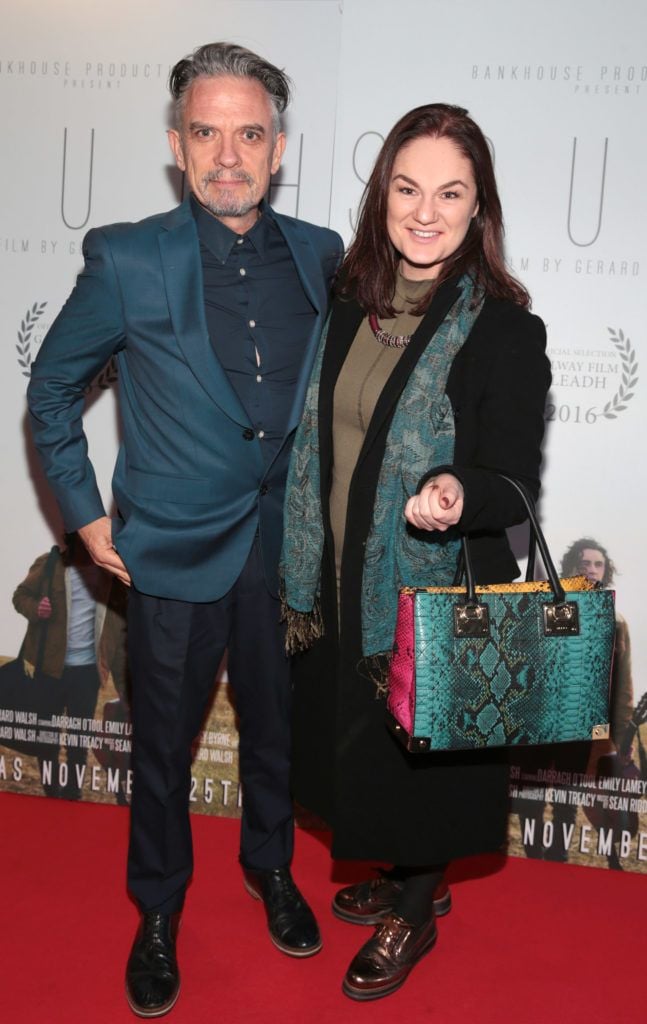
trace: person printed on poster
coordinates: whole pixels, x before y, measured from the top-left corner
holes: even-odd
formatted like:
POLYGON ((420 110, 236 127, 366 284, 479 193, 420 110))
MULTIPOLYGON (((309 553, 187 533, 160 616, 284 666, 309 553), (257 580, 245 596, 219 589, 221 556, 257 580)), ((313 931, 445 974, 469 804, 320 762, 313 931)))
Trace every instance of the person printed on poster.
MULTIPOLYGON (((87 756, 93 737, 84 730, 83 721, 93 720, 100 687, 111 675, 121 703, 127 706, 127 675, 125 633, 126 588, 116 579, 96 566, 74 533, 66 536, 67 547, 55 558, 49 596, 42 596, 42 580, 48 553, 39 556, 13 594, 14 608, 29 621, 23 649, 25 673, 34 675, 42 623, 48 623, 40 670, 38 720, 43 751, 38 753, 39 777, 46 795, 76 800, 81 799, 87 774, 87 756), (65 760, 60 759, 61 739, 65 745, 65 760)), ((117 793, 117 802, 125 802, 123 788, 117 793)))
MULTIPOLYGON (((634 701, 631 662, 630 636, 626 620, 616 612, 616 633, 610 695, 610 740, 561 744, 555 746, 514 751, 512 778, 518 778, 517 794, 513 800, 513 809, 519 816, 523 846, 527 857, 567 862, 571 851, 578 847, 573 840, 578 807, 580 803, 576 780, 595 776, 599 759, 611 750, 618 751, 631 720, 634 701), (552 783, 548 789, 539 784, 530 784, 536 777, 537 769, 550 766, 552 783), (544 812, 550 802, 552 806, 552 828, 544 829, 544 812)), ((566 550, 561 563, 561 576, 565 578, 581 575, 605 588, 612 587, 617 570, 605 547, 592 537, 581 537, 566 550)), ((609 866, 618 869, 622 867, 615 847, 618 837, 614 836, 614 842, 607 856, 609 866)), ((631 747, 625 756, 631 759, 631 747)))

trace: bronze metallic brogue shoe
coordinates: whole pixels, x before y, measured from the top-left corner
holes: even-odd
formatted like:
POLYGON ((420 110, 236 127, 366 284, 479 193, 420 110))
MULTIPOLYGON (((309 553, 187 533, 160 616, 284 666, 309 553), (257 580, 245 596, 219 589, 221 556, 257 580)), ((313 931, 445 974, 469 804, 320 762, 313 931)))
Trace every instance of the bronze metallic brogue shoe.
POLYGON ((178 998, 180 987, 180 979, 176 955, 176 939, 180 914, 167 915, 156 912, 145 912, 142 917, 128 961, 126 973, 126 997, 131 1010, 140 1017, 151 1018, 162 1016, 171 1010, 178 998))
POLYGON ((435 919, 433 915, 421 925, 415 927, 392 913, 379 925, 371 939, 362 947, 351 963, 342 984, 343 993, 354 999, 361 1001, 380 998, 397 990, 405 981, 414 966, 432 949, 437 937, 435 919))
MULTIPOLYGON (((340 919, 350 923, 366 925, 376 925, 394 910, 398 898, 402 892, 403 882, 391 877, 386 873, 382 873, 379 877, 343 888, 337 892, 332 901, 332 912, 340 919)), ((451 910, 451 894, 446 883, 441 880, 434 893, 433 909, 437 917, 446 915, 451 910)))

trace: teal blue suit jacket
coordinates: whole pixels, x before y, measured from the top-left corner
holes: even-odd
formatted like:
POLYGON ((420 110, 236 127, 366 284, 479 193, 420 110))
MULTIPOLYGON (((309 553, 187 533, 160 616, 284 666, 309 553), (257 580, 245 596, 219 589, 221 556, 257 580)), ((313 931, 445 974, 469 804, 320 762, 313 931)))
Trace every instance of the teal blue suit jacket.
POLYGON ((251 424, 211 346, 206 326, 199 245, 194 219, 187 201, 173 211, 132 224, 118 224, 90 231, 84 242, 85 265, 70 296, 48 334, 33 365, 28 398, 34 440, 69 531, 105 515, 82 427, 84 390, 114 354, 118 362, 122 440, 113 477, 113 491, 120 515, 113 522, 114 543, 139 591, 157 596, 201 602, 214 600, 226 593, 237 579, 258 529, 268 585, 276 593, 285 479, 292 438, 299 421, 316 345, 328 308, 330 284, 342 254, 342 239, 334 232, 274 213, 292 254, 302 285, 317 314, 303 357, 282 448, 267 468, 256 436, 249 440, 251 424))

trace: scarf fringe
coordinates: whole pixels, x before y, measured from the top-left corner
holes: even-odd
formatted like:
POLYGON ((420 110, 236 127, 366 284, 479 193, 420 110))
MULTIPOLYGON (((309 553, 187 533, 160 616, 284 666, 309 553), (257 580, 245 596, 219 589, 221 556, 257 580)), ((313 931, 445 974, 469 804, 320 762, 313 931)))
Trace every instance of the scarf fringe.
POLYGON ((320 602, 317 597, 312 611, 306 612, 299 612, 288 605, 283 594, 281 594, 281 621, 286 623, 285 649, 288 655, 298 654, 312 647, 314 643, 324 635, 324 628, 320 602))

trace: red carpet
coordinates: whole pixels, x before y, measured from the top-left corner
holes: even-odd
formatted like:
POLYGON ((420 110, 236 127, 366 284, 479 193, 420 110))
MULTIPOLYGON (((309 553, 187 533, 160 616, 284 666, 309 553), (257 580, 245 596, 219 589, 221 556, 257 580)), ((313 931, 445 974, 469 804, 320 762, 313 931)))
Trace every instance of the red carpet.
MULTIPOLYGON (((644 876, 513 859, 464 862, 453 870, 454 911, 440 922, 438 945, 397 994, 370 1004, 356 1004, 341 994, 340 983, 349 960, 370 931, 336 921, 327 908, 338 883, 357 878, 357 865, 339 865, 333 882, 325 836, 298 831, 294 874, 319 917, 324 939, 324 951, 310 960, 296 961, 279 954, 267 937, 262 907, 244 892, 236 864, 238 822, 197 816, 193 818, 197 875, 190 891, 179 941, 183 988, 178 1004, 167 1019, 174 1024, 300 1024, 304 1021, 325 1024, 438 1021, 444 1024, 603 1024, 630 1024, 645 1019, 644 981, 647 913, 647 880, 644 876)), ((128 811, 116 807, 74 804, 0 793, 2 829, 0 864, 3 892, 0 960, 2 1020, 15 1024, 117 1024, 136 1021, 123 1000, 123 968, 136 924, 136 913, 123 888, 128 811)))

